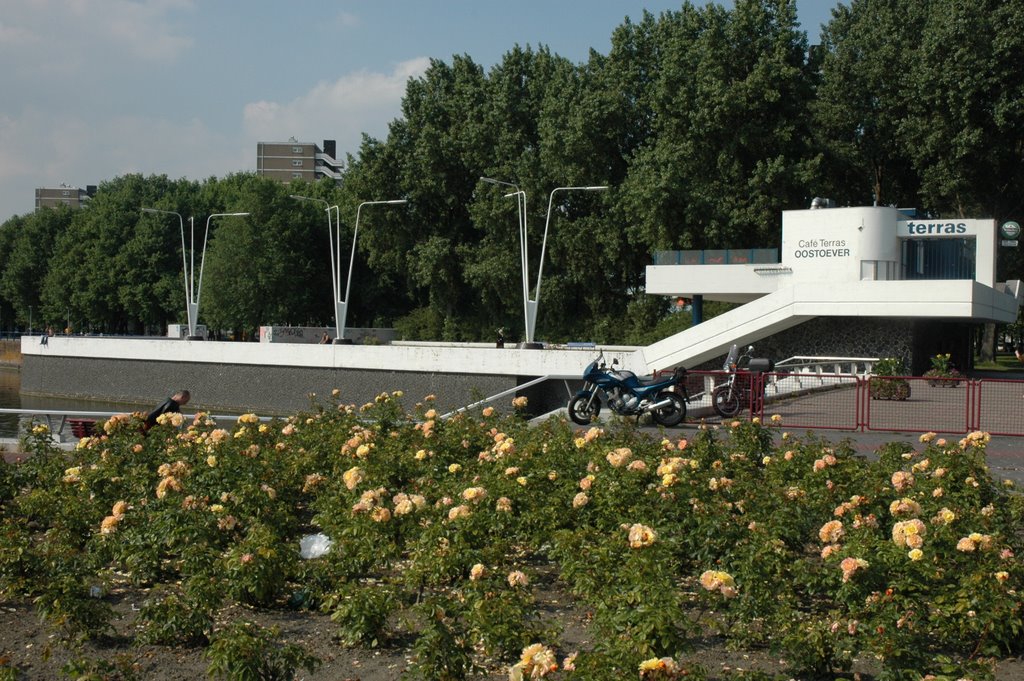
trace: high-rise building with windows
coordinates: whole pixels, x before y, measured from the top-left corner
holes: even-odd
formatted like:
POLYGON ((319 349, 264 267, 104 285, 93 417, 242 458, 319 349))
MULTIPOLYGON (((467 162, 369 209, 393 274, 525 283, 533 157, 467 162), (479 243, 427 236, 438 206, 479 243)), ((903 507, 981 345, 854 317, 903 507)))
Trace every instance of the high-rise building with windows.
POLYGON ((336 181, 341 179, 341 162, 336 159, 336 140, 324 140, 322 148, 315 143, 298 141, 292 137, 288 142, 257 142, 257 174, 271 178, 287 184, 295 180, 316 181, 322 178, 330 178, 336 181))
POLYGON ((67 185, 62 183, 59 187, 44 187, 35 189, 35 209, 65 205, 74 208, 82 208, 96 192, 96 185, 89 185, 84 189, 67 185))

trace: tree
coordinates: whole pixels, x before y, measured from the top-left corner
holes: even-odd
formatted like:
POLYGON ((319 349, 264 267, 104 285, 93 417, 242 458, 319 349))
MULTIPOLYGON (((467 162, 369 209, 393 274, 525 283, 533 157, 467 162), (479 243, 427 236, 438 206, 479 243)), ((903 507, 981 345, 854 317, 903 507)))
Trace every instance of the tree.
POLYGON ((904 144, 921 176, 921 193, 928 205, 941 212, 962 217, 980 214, 1000 219, 1022 215, 1024 188, 1024 73, 1019 64, 1024 44, 1024 1, 984 0, 967 5, 953 0, 930 1, 922 33, 928 38, 917 42, 903 129, 904 144))
POLYGON ((30 307, 35 310, 32 321, 33 325, 40 328, 64 317, 64 309, 58 313, 54 310, 40 305, 42 283, 46 277, 55 248, 62 235, 68 230, 75 212, 68 207, 42 209, 21 218, 13 218, 4 225, 4 231, 7 235, 0 277, 0 295, 10 306, 23 327, 29 325, 30 307))
POLYGON ((323 212, 311 206, 303 206, 289 197, 291 189, 275 181, 249 174, 236 174, 219 181, 208 181, 202 189, 212 213, 248 212, 248 217, 219 217, 212 220, 204 276, 200 313, 212 329, 231 329, 254 334, 260 325, 325 324, 334 318, 330 303, 330 287, 326 226, 323 212))
POLYGON ((923 3, 918 0, 897 0, 889 2, 854 1, 833 9, 833 17, 823 32, 821 82, 814 101, 815 141, 824 151, 826 172, 822 185, 825 193, 843 204, 864 205, 868 200, 883 205, 915 206, 917 202, 920 181, 912 166, 908 149, 903 146, 901 128, 906 115, 917 46, 922 41, 924 22, 923 3))
POLYGON ((48 318, 62 319, 69 307, 74 318, 84 320, 95 330, 119 333, 143 333, 148 326, 161 326, 184 309, 184 292, 173 283, 180 280, 180 231, 171 219, 158 220, 142 214, 141 207, 169 206, 178 191, 186 197, 190 190, 188 182, 174 183, 165 176, 126 175, 101 184, 97 193, 86 208, 76 212, 72 224, 57 241, 51 266, 43 281, 41 301, 48 318))

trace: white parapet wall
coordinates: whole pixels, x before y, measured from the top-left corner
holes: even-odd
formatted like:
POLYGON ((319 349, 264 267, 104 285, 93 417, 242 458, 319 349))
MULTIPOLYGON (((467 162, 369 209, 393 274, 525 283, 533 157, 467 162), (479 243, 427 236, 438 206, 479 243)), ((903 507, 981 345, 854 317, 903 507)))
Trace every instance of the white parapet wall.
MULTIPOLYGON (((337 333, 335 327, 270 326, 261 326, 259 330, 259 341, 265 343, 282 343, 317 344, 332 341, 337 333)), ((395 340, 397 336, 396 330, 389 328, 346 328, 345 337, 359 344, 383 344, 395 340)))
POLYGON ((587 364, 602 350, 607 360, 618 359, 625 368, 631 368, 635 348, 534 349, 498 348, 476 344, 352 345, 193 341, 154 337, 136 338, 77 336, 54 336, 42 345, 38 336, 24 336, 22 340, 22 354, 30 356, 52 356, 236 365, 344 368, 386 371, 419 371, 440 373, 501 375, 530 377, 579 378, 587 364))

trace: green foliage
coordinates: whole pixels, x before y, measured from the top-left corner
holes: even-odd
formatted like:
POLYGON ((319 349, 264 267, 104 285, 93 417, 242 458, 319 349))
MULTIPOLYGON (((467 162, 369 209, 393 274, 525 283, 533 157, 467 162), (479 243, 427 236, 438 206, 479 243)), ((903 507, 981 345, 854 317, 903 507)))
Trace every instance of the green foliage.
POLYGON ((212 678, 236 681, 286 681, 294 678, 297 671, 303 669, 313 672, 321 665, 320 660, 310 655, 301 645, 280 642, 277 628, 265 629, 248 621, 234 622, 215 632, 211 637, 211 644, 205 655, 209 661, 208 674, 212 678))
MULTIPOLYGON (((120 654, 112 661, 82 657, 78 657, 68 661, 61 669, 61 673, 68 678, 78 681, 133 681, 140 678, 137 672, 135 661, 125 654, 120 654)), ((0 678, 4 678, 1 673, 0 678)))
POLYGON ((175 645, 190 645, 206 640, 208 633, 212 630, 213 622, 210 612, 192 603, 186 598, 174 593, 159 595, 155 594, 145 601, 141 609, 142 630, 137 638, 140 643, 170 646, 175 645))
POLYGON ((349 583, 327 598, 323 606, 324 610, 331 612, 331 619, 339 625, 339 634, 342 643, 347 646, 366 645, 372 648, 376 647, 385 640, 387 621, 397 604, 395 592, 386 584, 370 583, 363 585, 349 583))
POLYGON ((465 631, 460 626, 457 618, 453 613, 457 612, 455 601, 441 597, 430 597, 415 608, 415 612, 422 621, 418 626, 420 633, 414 645, 413 652, 414 664, 406 678, 422 679, 424 681, 459 681, 466 678, 474 669, 471 642, 465 631))
POLYGON ((945 387, 956 387, 963 378, 963 374, 954 367, 950 359, 951 355, 948 353, 941 353, 930 357, 931 368, 922 375, 929 380, 929 384, 945 387))
POLYGON ((36 426, 26 440, 34 455, 9 472, 8 498, 0 505, 0 586, 9 600, 34 602, 39 613, 66 639, 98 638, 110 630, 112 611, 105 594, 115 581, 153 588, 140 613, 137 642, 177 646, 208 644, 212 673, 233 678, 284 673, 309 661, 299 649, 278 644, 273 633, 242 624, 213 633, 230 608, 315 608, 330 614, 344 644, 371 647, 393 641, 391 626, 405 620, 415 662, 409 672, 422 678, 459 679, 487 665, 508 664, 529 675, 536 655, 550 668, 558 635, 537 599, 546 582, 557 578, 592 617, 595 646, 577 652, 577 668, 598 679, 684 656, 700 637, 715 633, 738 646, 765 646, 801 677, 846 671, 854 658, 877 657, 888 679, 913 673, 980 673, 972 656, 1018 655, 1024 618, 1019 606, 1022 497, 991 478, 985 465, 986 435, 977 432, 951 443, 926 433, 918 448, 902 442, 879 449, 876 461, 866 461, 848 444, 778 432, 779 422, 737 421, 684 438, 650 438, 627 422, 580 431, 555 418, 536 426, 489 409, 440 420, 428 399, 407 413, 397 391, 358 408, 330 399, 283 421, 265 423, 245 414, 230 432, 203 416, 190 426, 158 425, 143 438, 133 417, 115 418, 71 452, 56 454, 45 427, 36 426), (314 527, 334 541, 326 556, 300 561, 298 541, 314 527))
MULTIPOLYGON (((612 30, 610 51, 576 65, 545 48, 511 47, 489 71, 465 54, 432 62, 424 74, 407 82, 400 116, 381 140, 367 137, 345 166, 343 181, 285 186, 248 173, 199 182, 129 174, 103 183, 87 208, 18 215, 0 226, 0 315, 25 327, 31 305, 34 325, 108 332, 162 332, 165 323, 184 321, 181 240, 174 215, 142 215, 139 208, 152 207, 194 217, 199 242, 212 213, 246 211, 248 218, 216 218, 211 227, 202 320, 212 328, 252 334, 262 324, 327 324, 333 322, 324 205, 290 199, 293 192, 339 207, 341 253, 355 246, 349 326, 397 326, 407 340, 493 340, 494 328, 505 327, 510 340, 524 335, 518 204, 480 176, 513 183, 524 192, 529 296, 542 273, 536 335, 548 341, 648 342, 655 328, 669 333, 680 325, 657 299, 644 300, 644 269, 657 249, 763 247, 777 241, 780 211, 807 206, 812 195, 830 196, 843 205, 916 205, 936 215, 989 215, 998 220, 1021 217, 1024 78, 1017 62, 1024 45, 1024 12, 1018 3, 898 0, 879 7, 867 0, 838 4, 818 46, 809 47, 792 0, 741 0, 729 8, 685 2, 679 9, 624 22, 612 30), (406 198, 405 206, 365 206, 354 245, 358 205, 379 198, 406 198), (552 191, 555 187, 607 185, 607 192, 552 191)), ((1010 279, 1024 266, 1018 252, 1003 248, 999 269, 1010 279)))
POLYGON ((903 358, 883 358, 874 363, 872 373, 878 376, 905 376, 907 371, 903 358))
MULTIPOLYGON (((55 319, 53 311, 43 309, 40 304, 40 285, 56 252, 58 241, 70 227, 74 213, 70 208, 63 208, 42 210, 20 218, 14 218, 4 225, 4 230, 9 234, 7 247, 0 259, 0 296, 7 301, 16 313, 19 323, 28 327, 29 306, 34 306, 33 325, 36 329, 43 329, 55 319)), ((64 314, 62 310, 55 318, 63 320, 64 314)), ((62 323, 57 328, 65 328, 62 323)))
POLYGON ((883 358, 873 365, 873 375, 869 380, 869 393, 872 399, 899 400, 905 400, 909 398, 911 391, 909 382, 902 378, 885 378, 890 376, 899 377, 905 377, 908 373, 902 358, 883 358))

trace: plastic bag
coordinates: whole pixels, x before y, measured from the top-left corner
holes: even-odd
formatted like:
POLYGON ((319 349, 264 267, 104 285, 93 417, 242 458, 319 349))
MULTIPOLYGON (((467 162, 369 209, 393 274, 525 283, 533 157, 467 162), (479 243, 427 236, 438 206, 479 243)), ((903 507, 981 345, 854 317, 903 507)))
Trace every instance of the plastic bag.
POLYGON ((328 553, 333 543, 329 537, 322 533, 318 533, 304 536, 300 540, 300 554, 303 559, 313 559, 318 558, 328 553))

